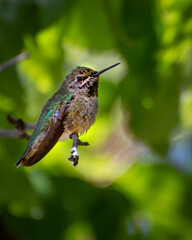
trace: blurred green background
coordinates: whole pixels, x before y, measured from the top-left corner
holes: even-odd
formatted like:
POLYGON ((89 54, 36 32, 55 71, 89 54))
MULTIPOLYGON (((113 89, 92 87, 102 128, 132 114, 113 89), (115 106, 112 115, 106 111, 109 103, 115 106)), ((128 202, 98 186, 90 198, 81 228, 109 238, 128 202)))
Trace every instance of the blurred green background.
POLYGON ((13 127, 5 120, 8 114, 15 118, 21 118, 27 122, 36 122, 42 107, 46 101, 60 86, 66 75, 77 66, 85 66, 100 70, 117 62, 122 62, 119 66, 102 75, 99 90, 99 111, 95 125, 81 139, 90 143, 89 147, 79 148, 80 158, 79 164, 75 169, 68 160, 72 141, 58 143, 44 159, 31 168, 16 168, 15 164, 25 149, 27 142, 23 139, 0 139, 0 239, 9 240, 55 239, 60 240, 113 240, 136 239, 166 240, 177 239, 188 240, 192 239, 192 78, 192 0, 109 0, 90 1, 86 0, 16 0, 0 0, 0 64, 24 51, 30 52, 31 57, 0 73, 0 128, 9 129, 13 127))

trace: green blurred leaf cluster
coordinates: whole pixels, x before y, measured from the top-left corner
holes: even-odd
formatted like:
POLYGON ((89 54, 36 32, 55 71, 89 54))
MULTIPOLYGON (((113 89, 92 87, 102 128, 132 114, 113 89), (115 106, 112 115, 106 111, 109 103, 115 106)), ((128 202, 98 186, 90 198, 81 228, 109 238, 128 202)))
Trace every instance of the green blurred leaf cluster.
POLYGON ((26 239, 100 240, 149 239, 174 239, 190 240, 192 235, 191 185, 192 181, 192 139, 191 134, 192 120, 192 91, 191 87, 192 67, 192 4, 190 0, 142 0, 101 0, 95 1, 81 0, 77 1, 59 0, 52 1, 34 0, 1 0, 0 5, 0 64, 23 51, 30 52, 30 58, 0 73, 0 128, 11 128, 5 117, 10 114, 27 122, 36 122, 42 107, 46 101, 60 86, 66 75, 77 66, 86 66, 98 70, 120 61, 120 65, 102 76, 99 89, 99 113, 95 124, 81 139, 90 142, 89 147, 79 149, 80 161, 77 167, 73 168, 67 160, 70 152, 71 142, 58 143, 44 159, 33 167, 17 169, 14 165, 21 155, 26 145, 25 139, 0 139, 0 239, 26 239))

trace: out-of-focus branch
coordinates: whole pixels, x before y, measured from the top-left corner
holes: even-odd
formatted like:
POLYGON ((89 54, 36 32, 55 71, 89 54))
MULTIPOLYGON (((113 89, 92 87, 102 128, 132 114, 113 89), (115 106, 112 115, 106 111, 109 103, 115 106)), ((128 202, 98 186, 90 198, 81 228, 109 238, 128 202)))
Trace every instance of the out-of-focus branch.
POLYGON ((15 65, 16 64, 22 60, 26 59, 30 57, 30 54, 26 52, 24 52, 16 56, 1 64, 0 65, 0 72, 1 72, 6 69, 10 67, 11 66, 15 65))
POLYGON ((11 129, 0 129, 0 138, 24 138, 28 140, 29 140, 30 136, 25 132, 28 130, 32 130, 34 129, 36 124, 22 122, 24 121, 21 119, 15 119, 8 115, 7 118, 8 121, 13 125, 14 125, 15 129, 9 130, 11 129))
MULTIPOLYGON (((11 129, 0 129, 0 138, 24 138, 28 140, 29 140, 30 136, 25 132, 28 130, 32 130, 35 128, 35 124, 28 123, 24 123, 22 119, 17 119, 11 118, 8 114, 7 119, 13 126, 14 124, 15 129, 9 130, 11 129)), ((1 72, 10 67, 16 64, 21 61, 30 57, 30 54, 26 52, 24 52, 16 56, 1 64, 0 65, 0 72, 1 72)))

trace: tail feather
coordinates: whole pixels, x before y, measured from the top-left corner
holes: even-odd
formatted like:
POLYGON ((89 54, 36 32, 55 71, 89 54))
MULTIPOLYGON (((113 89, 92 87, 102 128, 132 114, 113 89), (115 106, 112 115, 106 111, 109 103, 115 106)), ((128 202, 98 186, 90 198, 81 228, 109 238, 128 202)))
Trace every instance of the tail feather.
POLYGON ((21 166, 23 161, 23 159, 20 159, 16 164, 17 168, 21 166))
POLYGON ((31 149, 32 148, 27 148, 23 154, 20 158, 19 160, 16 164, 17 167, 21 167, 19 166, 23 165, 24 161, 25 161, 27 156, 31 149))

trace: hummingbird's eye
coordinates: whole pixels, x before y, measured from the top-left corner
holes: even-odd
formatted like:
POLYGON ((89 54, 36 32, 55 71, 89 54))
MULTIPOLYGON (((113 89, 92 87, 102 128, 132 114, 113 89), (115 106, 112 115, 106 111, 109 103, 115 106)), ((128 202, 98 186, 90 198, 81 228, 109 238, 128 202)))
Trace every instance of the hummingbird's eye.
POLYGON ((82 77, 84 76, 77 76, 75 80, 75 81, 79 82, 85 80, 87 77, 86 76, 82 77))
POLYGON ((82 80, 82 77, 78 76, 77 76, 75 80, 78 82, 82 80))

